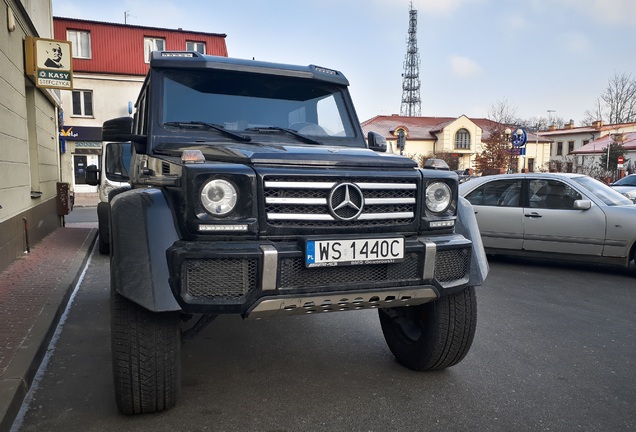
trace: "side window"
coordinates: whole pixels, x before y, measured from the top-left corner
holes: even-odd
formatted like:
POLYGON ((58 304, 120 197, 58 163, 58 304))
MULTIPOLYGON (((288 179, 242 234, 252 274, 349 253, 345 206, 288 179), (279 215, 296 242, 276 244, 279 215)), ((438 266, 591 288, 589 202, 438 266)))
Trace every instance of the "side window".
POLYGON ((148 125, 147 123, 148 115, 147 111, 146 94, 145 90, 141 95, 138 102, 137 108, 135 112, 134 119, 135 119, 133 128, 135 134, 147 135, 148 131, 148 125))
POLYGON ((67 30, 67 40, 72 42, 72 54, 73 58, 82 58, 89 59, 92 57, 90 32, 86 31, 76 30, 67 30))
POLYGON ((145 63, 150 63, 150 55, 152 51, 161 51, 165 50, 165 39, 149 37, 144 37, 144 57, 145 63))
POLYGON ((186 41, 186 50, 189 51, 196 51, 202 54, 206 54, 206 46, 204 42, 186 41))
POLYGON ((529 184, 529 199, 530 207, 536 208, 555 209, 572 209, 574 201, 582 199, 582 196, 575 190, 563 182, 556 180, 531 180, 529 184))
POLYGON ((463 128, 459 130, 458 130, 455 136, 455 148, 458 149, 470 149, 470 134, 468 130, 464 128, 463 128))
POLYGON ((499 180, 489 182, 483 185, 466 196, 467 200, 474 205, 493 206, 520 207, 521 187, 521 179, 517 180, 513 179, 499 180))
POLYGON ((93 95, 92 91, 88 90, 74 90, 72 93, 72 116, 93 117, 93 95))

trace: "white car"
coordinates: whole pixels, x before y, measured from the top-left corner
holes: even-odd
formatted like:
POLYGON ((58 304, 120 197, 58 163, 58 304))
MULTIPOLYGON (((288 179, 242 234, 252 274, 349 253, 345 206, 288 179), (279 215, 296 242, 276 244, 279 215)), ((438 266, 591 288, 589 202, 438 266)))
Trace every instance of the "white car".
POLYGON ((612 186, 611 187, 627 197, 636 203, 636 174, 631 174, 609 185, 612 186))
POLYGON ((517 254, 546 258, 553 258, 628 266, 636 254, 636 204, 605 184, 588 176, 578 174, 532 173, 528 174, 504 174, 477 178, 459 185, 459 191, 473 206, 484 246, 488 253, 517 254))

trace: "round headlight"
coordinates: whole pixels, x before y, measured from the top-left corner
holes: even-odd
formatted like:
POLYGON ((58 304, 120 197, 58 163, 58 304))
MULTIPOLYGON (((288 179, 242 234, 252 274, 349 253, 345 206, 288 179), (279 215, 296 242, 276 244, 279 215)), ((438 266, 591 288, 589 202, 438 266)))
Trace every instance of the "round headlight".
POLYGON ((433 182, 426 188, 426 206, 431 212, 438 213, 445 211, 451 203, 452 199, 452 193, 450 188, 445 182, 433 182))
POLYGON ((235 208, 238 197, 238 193, 236 187, 229 181, 221 179, 217 179, 207 182, 202 188, 200 196, 202 205, 211 214, 217 216, 222 216, 227 214, 235 208))

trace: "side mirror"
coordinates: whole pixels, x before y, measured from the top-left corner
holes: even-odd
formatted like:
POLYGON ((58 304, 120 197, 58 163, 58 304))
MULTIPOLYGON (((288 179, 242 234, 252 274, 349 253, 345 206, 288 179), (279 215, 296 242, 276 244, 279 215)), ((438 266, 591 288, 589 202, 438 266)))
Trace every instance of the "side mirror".
POLYGON ((387 152, 387 142, 385 137, 375 132, 370 131, 367 136, 368 146, 371 150, 379 152, 387 152))
POLYGON ((115 142, 125 142, 129 141, 133 142, 136 152, 144 154, 146 151, 147 137, 142 135, 135 135, 132 133, 133 129, 133 118, 129 117, 121 117, 105 121, 102 128, 102 141, 115 142))
POLYGON ((90 165, 86 167, 85 175, 85 179, 86 183, 92 186, 98 186, 100 181, 100 172, 96 165, 90 165))
POLYGON ((580 199, 582 200, 578 200, 574 201, 573 205, 573 209, 578 210, 588 210, 591 208, 592 204, 590 200, 580 199))
POLYGON ((130 117, 121 117, 105 121, 102 128, 102 141, 112 141, 116 142, 125 141, 129 141, 132 134, 133 124, 133 119, 130 117))

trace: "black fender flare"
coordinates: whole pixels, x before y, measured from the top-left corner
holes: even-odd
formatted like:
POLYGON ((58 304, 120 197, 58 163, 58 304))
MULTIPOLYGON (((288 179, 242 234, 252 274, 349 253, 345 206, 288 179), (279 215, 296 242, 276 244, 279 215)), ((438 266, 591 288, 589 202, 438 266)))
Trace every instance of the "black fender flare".
POLYGON ((161 190, 152 188, 141 188, 122 192, 113 197, 110 206, 111 287, 123 296, 145 308, 154 312, 177 311, 182 310, 175 299, 169 284, 169 269, 165 252, 179 237, 173 212, 161 190))

